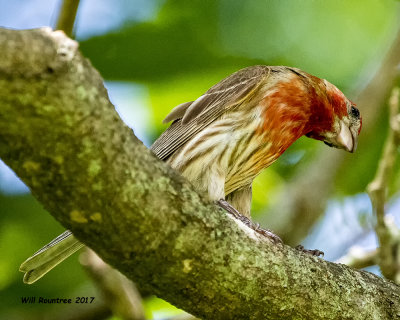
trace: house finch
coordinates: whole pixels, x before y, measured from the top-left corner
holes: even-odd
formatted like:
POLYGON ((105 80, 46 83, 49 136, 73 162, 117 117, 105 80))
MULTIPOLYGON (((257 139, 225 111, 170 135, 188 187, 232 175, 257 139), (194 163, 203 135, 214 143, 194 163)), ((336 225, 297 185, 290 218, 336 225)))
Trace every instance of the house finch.
POLYGON ((253 180, 262 170, 270 165, 294 142, 303 135, 323 141, 330 146, 344 149, 353 153, 357 146, 357 140, 361 127, 361 118, 358 109, 334 86, 328 82, 294 68, 284 67, 253 66, 238 71, 212 87, 195 101, 184 103, 175 107, 163 122, 174 121, 170 127, 156 140, 151 149, 160 159, 164 160, 189 180, 200 191, 207 192, 211 200, 225 199, 242 214, 249 217, 250 213, 253 180))
MULTIPOLYGON (((196 100, 178 105, 169 113, 164 122, 174 121, 169 128, 156 140, 151 149, 155 155, 169 164, 189 180, 197 190, 207 193, 211 200, 219 201, 222 206, 240 213, 249 218, 251 205, 253 179, 265 168, 272 164, 291 144, 303 135, 322 141, 329 146, 344 149, 352 153, 356 150, 358 135, 361 129, 361 119, 359 111, 352 102, 347 99, 340 90, 326 80, 320 79, 296 68, 277 66, 253 66, 241 70, 229 76, 212 87, 196 100)), ((66 231, 23 263, 19 269, 25 273, 24 281, 28 283, 34 282, 83 245, 75 239, 70 231, 66 231)))

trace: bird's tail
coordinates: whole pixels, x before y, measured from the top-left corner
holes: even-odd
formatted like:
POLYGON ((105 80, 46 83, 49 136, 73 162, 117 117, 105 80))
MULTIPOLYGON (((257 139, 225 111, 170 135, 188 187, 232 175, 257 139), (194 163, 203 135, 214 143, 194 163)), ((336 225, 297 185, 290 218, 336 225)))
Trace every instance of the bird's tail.
POLYGON ((25 261, 21 265, 19 270, 25 273, 23 281, 28 284, 32 284, 39 279, 56 266, 82 247, 85 246, 77 240, 70 231, 67 230, 38 251, 25 261))

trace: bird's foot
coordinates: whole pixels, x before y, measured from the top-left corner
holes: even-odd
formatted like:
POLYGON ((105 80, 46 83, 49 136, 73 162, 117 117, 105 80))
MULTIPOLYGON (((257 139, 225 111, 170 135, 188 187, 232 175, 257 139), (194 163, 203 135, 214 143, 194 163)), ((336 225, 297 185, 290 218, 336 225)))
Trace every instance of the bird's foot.
POLYGON ((218 205, 229 213, 231 214, 237 219, 243 222, 244 224, 258 233, 270 239, 275 243, 283 243, 283 242, 279 236, 275 234, 270 230, 261 228, 259 224, 258 223, 254 223, 247 217, 241 214, 240 212, 224 199, 221 199, 217 201, 218 205))
POLYGON ((322 256, 322 257, 324 256, 324 252, 317 249, 309 250, 311 249, 305 249, 304 246, 300 245, 299 245, 295 247, 295 249, 311 255, 314 256, 318 256, 316 257, 322 256))

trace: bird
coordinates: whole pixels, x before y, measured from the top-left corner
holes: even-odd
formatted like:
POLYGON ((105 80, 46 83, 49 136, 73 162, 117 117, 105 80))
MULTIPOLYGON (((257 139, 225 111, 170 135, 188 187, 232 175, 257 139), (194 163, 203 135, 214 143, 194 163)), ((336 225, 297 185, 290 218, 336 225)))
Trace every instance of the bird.
MULTIPOLYGON (((303 136, 322 141, 330 147, 342 149, 351 153, 355 152, 362 125, 362 120, 359 109, 333 84, 294 67, 257 65, 242 69, 230 75, 216 84, 195 100, 183 103, 173 108, 162 122, 171 124, 149 148, 159 159, 164 161, 191 182, 196 190, 203 193, 228 211, 245 219, 241 221, 251 221, 252 183, 258 174, 273 163, 298 139, 303 136)), ((19 270, 25 273, 24 283, 33 283, 73 253, 84 246, 68 230, 23 262, 19 270)))

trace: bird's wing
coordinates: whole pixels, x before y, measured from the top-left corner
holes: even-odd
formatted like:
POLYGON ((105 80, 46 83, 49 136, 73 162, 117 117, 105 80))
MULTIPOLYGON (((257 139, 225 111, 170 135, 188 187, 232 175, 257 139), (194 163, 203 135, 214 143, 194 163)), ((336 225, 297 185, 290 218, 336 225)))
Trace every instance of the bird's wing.
POLYGON ((171 156, 176 150, 182 146, 195 135, 221 116, 225 112, 229 109, 239 104, 255 93, 264 79, 268 77, 272 67, 262 66, 253 66, 237 71, 212 87, 204 94, 194 101, 181 104, 174 108, 164 121, 165 122, 174 121, 171 125, 154 143, 150 148, 159 158, 164 160, 171 156))

